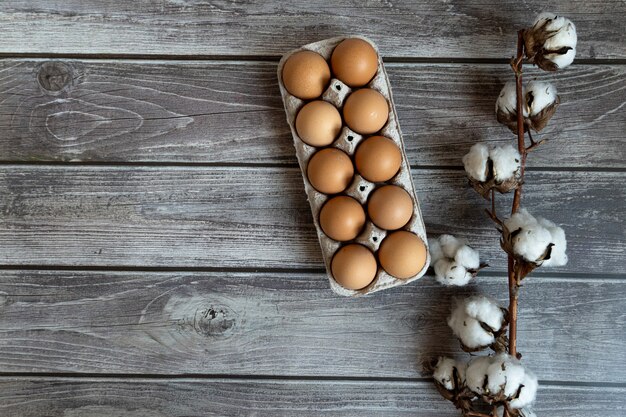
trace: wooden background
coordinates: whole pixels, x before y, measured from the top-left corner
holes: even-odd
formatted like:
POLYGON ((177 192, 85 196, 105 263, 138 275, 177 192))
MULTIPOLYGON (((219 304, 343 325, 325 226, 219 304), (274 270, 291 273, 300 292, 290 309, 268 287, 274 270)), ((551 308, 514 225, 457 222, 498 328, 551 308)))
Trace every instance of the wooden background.
POLYGON ((43 1, 4 0, 0 5, 0 410, 2 416, 420 416, 455 417, 457 411, 437 394, 419 364, 427 357, 460 352, 445 323, 451 297, 480 291, 503 300, 507 292, 497 234, 482 213, 484 202, 467 188, 459 159, 476 140, 507 141, 513 137, 494 120, 494 102, 503 83, 512 77, 506 61, 515 50, 516 33, 544 9, 567 15, 578 25, 579 46, 576 64, 556 76, 528 68, 527 77, 553 80, 564 102, 543 137, 551 139, 540 152, 531 154, 524 205, 564 226, 569 239, 569 264, 564 268, 539 270, 525 283, 521 296, 519 348, 542 382, 535 411, 541 416, 623 416, 626 399, 626 285, 624 267, 626 206, 626 46, 624 1, 503 1, 496 4, 473 1, 298 1, 294 2, 161 0, 157 1, 87 0, 43 1), (367 35, 378 43, 388 69, 415 183, 430 234, 449 232, 469 238, 493 266, 468 288, 451 290, 437 285, 430 274, 416 283, 358 299, 342 299, 329 291, 274 72, 280 55, 303 44, 335 35, 367 35))

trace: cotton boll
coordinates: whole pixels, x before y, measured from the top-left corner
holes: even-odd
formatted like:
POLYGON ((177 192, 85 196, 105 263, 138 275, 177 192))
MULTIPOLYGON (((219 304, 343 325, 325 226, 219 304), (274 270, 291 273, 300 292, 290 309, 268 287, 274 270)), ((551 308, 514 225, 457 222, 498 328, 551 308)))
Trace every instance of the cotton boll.
POLYGON ((509 144, 504 146, 499 146, 495 147, 490 151, 489 156, 493 163, 494 178, 497 182, 501 182, 513 178, 520 168, 521 157, 518 150, 509 144))
POLYGON ((429 238, 428 241, 429 250, 431 257, 431 265, 436 265, 437 261, 443 258, 443 252, 438 238, 429 238))
POLYGON ((479 253, 468 245, 462 245, 457 251, 454 257, 455 262, 460 265, 467 269, 471 270, 475 270, 479 268, 480 264, 479 253))
POLYGON ((466 371, 466 386, 473 392, 480 395, 485 393, 484 387, 487 374, 487 370, 491 364, 492 360, 492 357, 486 356, 481 356, 473 359, 468 365, 466 371))
POLYGON ((439 237, 439 241, 442 249, 442 251, 445 257, 453 259, 457 251, 460 247, 464 245, 463 241, 453 236, 448 234, 444 234, 439 237))
POLYGON ((536 393, 538 386, 538 382, 537 378, 533 373, 526 369, 525 374, 521 384, 522 386, 520 393, 518 397, 510 401, 509 405, 513 408, 517 409, 529 406, 536 398, 536 393))
POLYGON ((527 84, 526 101, 526 109, 531 118, 549 106, 554 104, 557 100, 557 92, 555 87, 551 83, 536 81, 531 81, 527 84))
POLYGON ((567 253, 566 255, 567 243, 565 233, 563 229, 557 226, 552 222, 538 216, 537 220, 539 224, 549 231, 551 238, 551 242, 553 245, 551 249, 550 259, 544 260, 541 266, 564 266, 568 261, 567 253))
POLYGON ((466 364, 458 362, 450 358, 440 357, 435 367, 433 378, 448 390, 452 390, 460 388, 455 384, 457 382, 463 385, 465 380, 465 372, 466 364), (455 381, 455 370, 457 375, 458 381, 455 381))
POLYGON ((481 182, 486 181, 487 171, 487 164, 489 153, 488 147, 482 143, 477 143, 471 147, 469 153, 463 156, 462 160, 467 174, 469 177, 481 182))
POLYGON ((468 315, 465 309, 465 303, 458 303, 448 320, 448 325, 463 344, 465 346, 470 349, 477 349, 488 346, 495 342, 495 338, 493 334, 487 331, 483 328, 478 320, 468 315))
POLYGON ((494 331, 500 330, 504 321, 504 313, 498 304, 493 300, 487 297, 480 295, 467 298, 464 302, 465 308, 464 308, 467 315, 476 319, 490 327, 494 331))
POLYGON ((569 19, 550 13, 542 13, 538 17, 533 27, 524 32, 524 38, 526 54, 529 59, 543 69, 547 71, 554 71, 566 67, 572 63, 576 53, 577 38, 576 27, 569 19))

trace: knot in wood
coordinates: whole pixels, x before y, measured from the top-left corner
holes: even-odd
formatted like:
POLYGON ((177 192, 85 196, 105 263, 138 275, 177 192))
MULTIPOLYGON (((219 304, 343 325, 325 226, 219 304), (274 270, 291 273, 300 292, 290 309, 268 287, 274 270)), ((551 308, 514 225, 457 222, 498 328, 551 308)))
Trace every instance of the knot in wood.
POLYGON ((232 332, 235 325, 236 320, 234 312, 225 306, 211 306, 206 308, 200 308, 195 311, 193 322, 193 327, 196 332, 206 337, 225 336, 232 332))
POLYGON ((67 65, 58 61, 51 61, 49 62, 45 62, 39 69, 37 76, 38 82, 42 89, 47 92, 55 94, 60 92, 72 83, 72 69, 67 65))

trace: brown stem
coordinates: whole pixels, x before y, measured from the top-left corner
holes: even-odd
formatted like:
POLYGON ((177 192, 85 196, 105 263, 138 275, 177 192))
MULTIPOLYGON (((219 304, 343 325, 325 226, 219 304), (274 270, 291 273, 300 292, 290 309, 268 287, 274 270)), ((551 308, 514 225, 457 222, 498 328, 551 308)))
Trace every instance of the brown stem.
MULTIPOLYGON (((516 213, 519 209, 521 201, 522 191, 522 186, 524 177, 527 151, 525 144, 523 109, 523 91, 522 74, 524 47, 523 31, 521 29, 518 33, 517 55, 512 64, 516 79, 517 123, 517 134, 518 150, 521 156, 520 171, 520 181, 514 193, 511 214, 516 213)), ((513 257, 509 254, 508 261, 509 310, 509 354, 515 357, 517 356, 517 341, 516 337, 518 304, 519 279, 516 275, 515 264, 513 257)))

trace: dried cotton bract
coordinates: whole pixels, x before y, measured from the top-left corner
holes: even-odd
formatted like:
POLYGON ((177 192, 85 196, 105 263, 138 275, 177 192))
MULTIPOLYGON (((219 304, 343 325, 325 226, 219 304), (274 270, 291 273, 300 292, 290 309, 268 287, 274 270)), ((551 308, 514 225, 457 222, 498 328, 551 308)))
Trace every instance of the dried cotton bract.
POLYGON ((451 314, 448 320, 448 325, 459 339, 463 350, 472 352, 486 348, 491 347, 498 351, 502 350, 506 342, 506 310, 500 307, 496 302, 489 298, 481 295, 477 295, 458 301, 451 314))
POLYGON ((536 376, 522 365, 520 361, 507 354, 503 353, 493 356, 484 356, 473 359, 468 365, 466 371, 466 386, 473 392, 481 396, 487 403, 500 403, 504 401, 509 401, 509 406, 514 409, 520 409, 528 406, 535 400, 538 383, 536 376))
POLYGON ((568 260, 566 253, 567 243, 564 231, 549 220, 539 217, 535 218, 525 209, 521 209, 503 222, 503 238, 502 245, 505 250, 516 258, 523 268, 522 278, 536 266, 564 266, 568 260))
POLYGON ((532 27, 524 31, 524 42, 526 54, 530 62, 535 64, 545 71, 555 71, 569 66, 573 61, 576 54, 577 36, 575 25, 567 18, 546 12, 539 15, 532 27))
MULTIPOLYGON (((551 84, 546 82, 530 81, 527 85, 522 87, 523 100, 522 100, 524 131, 531 129, 538 132, 542 130, 556 111, 560 101, 556 88, 551 84)), ((513 133, 517 133, 517 116, 516 87, 515 82, 506 82, 496 102, 496 115, 498 122, 507 126, 513 133)))
POLYGON ((429 245, 431 256, 431 260, 437 281, 444 285, 451 286, 462 286, 467 284, 476 274, 480 267, 479 255, 477 251, 467 245, 465 241, 458 239, 451 235, 442 235, 438 238, 433 238, 429 239, 429 245))
POLYGON ((493 188, 502 193, 506 193, 512 191, 518 186, 519 182, 521 158, 519 151, 510 145, 494 146, 490 147, 483 143, 476 143, 463 158, 464 167, 469 179, 470 185, 485 198, 490 198, 490 193, 493 188))

